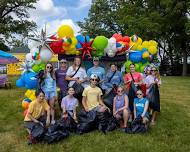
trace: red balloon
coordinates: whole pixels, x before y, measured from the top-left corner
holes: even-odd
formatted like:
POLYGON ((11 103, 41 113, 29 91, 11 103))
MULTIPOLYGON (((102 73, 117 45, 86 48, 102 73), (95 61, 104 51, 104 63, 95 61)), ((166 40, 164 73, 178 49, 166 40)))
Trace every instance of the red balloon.
POLYGON ((52 50, 55 54, 58 54, 63 52, 62 45, 62 41, 60 38, 60 40, 53 42, 52 41, 49 45, 52 50))
POLYGON ((114 37, 116 40, 116 42, 122 41, 123 37, 122 39, 122 35, 116 33, 111 37, 114 37))
POLYGON ((128 42, 129 44, 130 40, 130 37, 128 36, 124 36, 123 39, 124 42, 128 42))

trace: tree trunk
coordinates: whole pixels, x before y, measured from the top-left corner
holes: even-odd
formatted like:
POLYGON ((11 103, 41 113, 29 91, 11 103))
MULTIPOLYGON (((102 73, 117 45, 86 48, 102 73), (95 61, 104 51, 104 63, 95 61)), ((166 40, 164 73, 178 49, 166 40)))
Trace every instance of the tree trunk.
POLYGON ((183 48, 182 52, 183 50, 182 54, 183 52, 183 67, 182 76, 186 76, 187 74, 187 53, 186 48, 183 48))

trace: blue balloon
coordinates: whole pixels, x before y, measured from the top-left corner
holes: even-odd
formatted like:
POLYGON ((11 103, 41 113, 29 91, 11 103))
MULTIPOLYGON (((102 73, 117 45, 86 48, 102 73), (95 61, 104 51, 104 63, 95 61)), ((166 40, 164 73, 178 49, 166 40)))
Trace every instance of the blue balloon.
POLYGON ((83 37, 85 36, 82 35, 77 35, 76 38, 78 41, 77 45, 76 46, 77 49, 83 48, 82 47, 80 43, 80 42, 83 43, 85 42, 85 37, 86 37, 87 42, 90 42, 90 37, 88 36, 83 37))
POLYGON ((21 75, 21 76, 16 82, 16 86, 19 87, 24 87, 28 89, 33 89, 37 88, 37 82, 36 73, 32 72, 25 72, 25 73, 21 75))
POLYGON ((135 63, 138 63, 142 61, 142 52, 140 51, 136 51, 138 52, 131 52, 129 55, 129 60, 130 60, 135 63))

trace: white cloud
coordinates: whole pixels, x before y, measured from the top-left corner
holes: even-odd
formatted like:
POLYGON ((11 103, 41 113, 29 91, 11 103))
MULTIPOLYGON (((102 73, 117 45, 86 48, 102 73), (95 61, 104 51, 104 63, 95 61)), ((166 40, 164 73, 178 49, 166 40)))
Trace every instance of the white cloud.
POLYGON ((28 20, 32 20, 36 22, 38 27, 38 31, 40 31, 43 27, 44 29, 45 23, 47 28, 47 33, 50 34, 55 33, 61 25, 66 24, 66 25, 70 25, 73 29, 75 33, 75 34, 79 32, 80 31, 80 27, 75 23, 74 23, 72 19, 65 19, 63 18, 68 18, 67 10, 68 9, 63 6, 55 6, 53 2, 53 0, 40 0, 34 5, 36 8, 35 10, 31 10, 29 11, 30 15, 30 19, 28 20))
POLYGON ((92 2, 92 0, 79 0, 79 7, 78 5, 77 9, 80 9, 91 6, 92 2))

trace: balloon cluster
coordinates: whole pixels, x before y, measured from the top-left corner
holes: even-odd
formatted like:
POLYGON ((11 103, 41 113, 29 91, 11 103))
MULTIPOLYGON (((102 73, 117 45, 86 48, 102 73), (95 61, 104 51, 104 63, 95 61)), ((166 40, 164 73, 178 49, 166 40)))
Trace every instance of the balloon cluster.
POLYGON ((143 40, 139 37, 135 35, 134 34, 131 38, 130 36, 130 44, 129 42, 130 49, 128 59, 129 60, 125 63, 126 71, 129 71, 129 67, 131 63, 135 63, 135 65, 136 71, 144 73, 143 72, 145 67, 157 57, 157 53, 158 49, 157 50, 158 44, 157 42, 153 40, 147 41, 141 41, 143 40))
POLYGON ((25 117, 28 112, 28 109, 31 102, 36 99, 35 94, 35 90, 32 90, 28 89, 25 93, 25 97, 27 97, 23 99, 22 103, 22 107, 24 111, 23 113, 24 117, 25 117))

